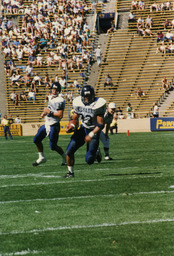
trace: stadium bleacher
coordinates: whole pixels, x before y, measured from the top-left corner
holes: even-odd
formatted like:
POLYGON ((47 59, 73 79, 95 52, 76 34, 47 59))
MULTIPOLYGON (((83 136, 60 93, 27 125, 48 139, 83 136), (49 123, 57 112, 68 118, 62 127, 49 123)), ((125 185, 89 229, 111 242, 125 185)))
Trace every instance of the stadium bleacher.
MULTIPOLYGON (((163 30, 163 23, 166 18, 170 20, 173 18, 174 10, 156 11, 150 12, 151 1, 145 3, 145 10, 132 10, 135 14, 136 19, 141 16, 145 19, 149 15, 153 18, 152 33, 152 37, 148 36, 142 37, 137 34, 136 22, 129 22, 127 29, 122 29, 118 30, 113 33, 108 35, 108 38, 105 52, 103 56, 103 60, 96 85, 96 90, 97 96, 102 96, 108 101, 114 101, 125 111, 128 102, 130 102, 135 113, 135 117, 140 118, 148 117, 154 102, 160 102, 161 99, 164 98, 165 92, 161 87, 161 81, 164 76, 166 76, 170 82, 173 78, 173 72, 172 68, 173 58, 173 54, 156 54, 156 50, 158 45, 156 42, 157 32, 163 30), (105 77, 108 73, 111 75, 114 87, 110 88, 104 89, 104 81, 105 77), (141 97, 136 97, 134 93, 140 86, 145 94, 141 97)), ((45 96, 48 94, 49 90, 42 83, 38 88, 36 103, 28 102, 20 102, 19 106, 15 107, 13 103, 10 101, 9 96, 12 89, 9 85, 11 81, 7 75, 6 77, 7 109, 9 114, 15 115, 19 114, 24 122, 29 122, 33 121, 37 122, 41 121, 40 113, 45 105, 45 96)), ((34 67, 34 72, 37 72, 43 78, 46 72, 53 78, 56 75, 61 76, 61 72, 56 65, 48 66, 44 63, 43 67, 34 67)), ((87 64, 82 70, 75 69, 74 72, 68 69, 68 83, 72 83, 77 78, 82 85, 86 78, 85 78, 80 75, 86 73, 88 66, 87 64)), ((131 1, 123 1, 119 0, 117 4, 117 11, 130 11, 131 1)), ((15 60, 16 65, 19 67, 26 67, 27 57, 26 57, 21 61, 15 60)), ((93 34, 86 49, 92 52, 94 40, 93 34)), ((21 88, 15 87, 16 92, 19 93, 24 89, 24 84, 21 82, 21 88)), ((78 95, 79 91, 75 88, 70 88, 74 96, 78 95)), ((97 12, 100 12, 103 5, 104 4, 98 3, 96 7, 97 12)), ((68 110, 66 105, 64 119, 68 120, 68 110)), ((22 16, 20 13, 19 18, 19 26, 22 26, 22 16)), ((46 57, 46 53, 43 51, 41 56, 46 57)), ((21 68, 21 75, 24 75, 24 69, 21 68)), ((26 5, 32 4, 28 1, 23 3, 26 5)), ((159 1, 156 3, 161 3, 166 1, 159 1)), ((69 103, 67 107, 71 107, 71 103, 69 103)), ((170 111, 166 111, 165 116, 170 111)), ((170 42, 166 42, 167 46, 170 42)), ((11 14, 6 14, 7 16, 11 14)))

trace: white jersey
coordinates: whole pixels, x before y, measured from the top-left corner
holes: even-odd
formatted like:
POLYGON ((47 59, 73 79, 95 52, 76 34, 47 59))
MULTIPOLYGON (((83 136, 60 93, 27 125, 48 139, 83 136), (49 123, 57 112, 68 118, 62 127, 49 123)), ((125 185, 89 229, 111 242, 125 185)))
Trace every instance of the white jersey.
POLYGON ((97 116, 99 115, 103 115, 103 117, 106 110, 106 103, 105 99, 96 97, 94 101, 89 105, 85 105, 82 101, 82 99, 80 95, 73 100, 73 106, 74 112, 78 114, 80 116, 82 124, 85 128, 93 130, 97 123, 97 116))
MULTIPOLYGON (((65 106, 65 101, 62 97, 56 96, 58 97, 55 97, 49 100, 48 105, 48 109, 49 107, 50 111, 55 112, 59 110, 64 110, 65 106)), ((60 122, 61 119, 58 117, 51 117, 45 116, 45 125, 52 125, 57 123, 60 122)))

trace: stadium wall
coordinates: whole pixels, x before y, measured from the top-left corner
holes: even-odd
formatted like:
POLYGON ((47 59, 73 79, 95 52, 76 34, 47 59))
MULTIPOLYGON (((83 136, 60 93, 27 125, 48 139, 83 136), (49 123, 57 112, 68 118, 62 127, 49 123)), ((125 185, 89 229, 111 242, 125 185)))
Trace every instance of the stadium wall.
MULTIPOLYGON (((129 129, 129 132, 150 132, 150 118, 145 118, 147 119, 126 119, 118 120, 118 132, 121 133, 126 133, 129 129)), ((36 133, 38 129, 43 123, 33 123, 29 124, 22 124, 22 135, 25 136, 34 136, 36 133)), ((65 128, 68 122, 61 122, 61 133, 59 134, 66 134, 65 132, 65 128)))

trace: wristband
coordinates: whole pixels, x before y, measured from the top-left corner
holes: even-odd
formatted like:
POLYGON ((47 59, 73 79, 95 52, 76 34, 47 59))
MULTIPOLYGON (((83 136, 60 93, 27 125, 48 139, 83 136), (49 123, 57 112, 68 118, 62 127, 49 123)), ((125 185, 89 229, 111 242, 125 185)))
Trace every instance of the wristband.
POLYGON ((88 134, 91 138, 94 137, 95 133, 94 135, 93 131, 92 131, 88 134))
POLYGON ((54 116, 54 112, 50 111, 50 113, 46 115, 49 117, 53 117, 54 116))

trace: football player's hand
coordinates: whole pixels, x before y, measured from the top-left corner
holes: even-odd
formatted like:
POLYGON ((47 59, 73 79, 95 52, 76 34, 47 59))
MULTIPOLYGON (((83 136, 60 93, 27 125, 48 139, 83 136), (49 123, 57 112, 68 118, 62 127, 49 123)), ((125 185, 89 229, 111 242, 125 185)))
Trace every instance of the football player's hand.
POLYGON ((92 138, 88 135, 86 135, 85 138, 85 142, 88 143, 90 142, 92 138))
POLYGON ((65 133, 70 133, 74 132, 77 128, 79 124, 78 121, 79 120, 71 120, 68 124, 65 130, 67 132, 65 133))
POLYGON ((41 115, 42 119, 43 118, 48 114, 50 113, 50 109, 48 108, 44 108, 44 110, 42 114, 41 115))

